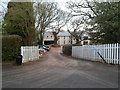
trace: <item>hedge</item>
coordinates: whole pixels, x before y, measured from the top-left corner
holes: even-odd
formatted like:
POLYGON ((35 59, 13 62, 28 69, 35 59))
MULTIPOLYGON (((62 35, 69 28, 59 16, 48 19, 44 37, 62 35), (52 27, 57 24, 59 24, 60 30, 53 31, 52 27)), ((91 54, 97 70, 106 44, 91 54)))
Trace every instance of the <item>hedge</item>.
POLYGON ((2 60, 5 61, 10 60, 8 61, 15 60, 16 56, 20 54, 20 49, 22 41, 22 38, 20 36, 16 35, 3 35, 2 38, 2 60))
POLYGON ((64 45, 62 49, 63 54, 70 55, 72 55, 72 45, 64 45))
POLYGON ((72 55, 72 46, 83 46, 80 44, 70 44, 68 45, 64 45, 62 49, 63 54, 70 55, 72 55))

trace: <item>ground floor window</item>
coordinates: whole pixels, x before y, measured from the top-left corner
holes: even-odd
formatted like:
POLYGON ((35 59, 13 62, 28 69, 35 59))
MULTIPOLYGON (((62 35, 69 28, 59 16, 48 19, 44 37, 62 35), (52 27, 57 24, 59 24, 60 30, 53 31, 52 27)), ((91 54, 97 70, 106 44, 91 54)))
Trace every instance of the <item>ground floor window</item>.
POLYGON ((88 41, 83 41, 83 45, 88 45, 88 41))

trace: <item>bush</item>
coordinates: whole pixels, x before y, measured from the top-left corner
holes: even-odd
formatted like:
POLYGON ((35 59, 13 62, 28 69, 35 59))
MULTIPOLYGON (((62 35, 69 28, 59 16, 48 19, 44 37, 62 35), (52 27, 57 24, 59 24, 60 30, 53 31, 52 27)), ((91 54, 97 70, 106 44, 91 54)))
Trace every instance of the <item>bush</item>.
POLYGON ((83 46, 80 44, 72 44, 72 46, 83 46))
POLYGON ((20 36, 16 35, 3 35, 2 38, 2 60, 4 61, 11 60, 15 60, 16 56, 20 54, 20 49, 22 41, 22 38, 20 36))
POLYGON ((63 53, 64 54, 68 55, 72 55, 72 45, 64 45, 62 49, 63 53))

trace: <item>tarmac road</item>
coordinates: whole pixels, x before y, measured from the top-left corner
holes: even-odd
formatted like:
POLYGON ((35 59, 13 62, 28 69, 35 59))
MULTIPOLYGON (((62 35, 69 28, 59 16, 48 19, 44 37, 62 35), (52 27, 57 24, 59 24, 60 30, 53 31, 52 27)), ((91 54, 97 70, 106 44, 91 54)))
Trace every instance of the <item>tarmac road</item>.
POLYGON ((46 53, 43 57, 39 58, 41 59, 36 61, 26 63, 21 66, 4 67, 3 70, 2 75, 3 73, 2 79, 3 77, 2 86, 4 88, 118 88, 118 67, 115 65, 110 65, 97 62, 86 61, 84 60, 79 60, 69 57, 67 57, 61 54, 61 49, 59 48, 52 48, 50 52, 46 53))

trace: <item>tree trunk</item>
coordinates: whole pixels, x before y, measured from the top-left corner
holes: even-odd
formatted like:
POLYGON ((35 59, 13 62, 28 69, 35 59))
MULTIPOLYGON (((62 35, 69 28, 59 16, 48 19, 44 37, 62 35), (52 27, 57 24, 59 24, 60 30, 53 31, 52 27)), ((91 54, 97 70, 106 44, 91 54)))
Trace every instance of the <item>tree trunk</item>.
POLYGON ((76 38, 76 44, 79 44, 80 43, 78 38, 77 40, 76 38))
POLYGON ((42 45, 43 45, 43 36, 40 36, 39 43, 37 44, 42 45))
POLYGON ((54 44, 57 44, 58 39, 57 35, 58 33, 57 32, 53 32, 54 38, 54 44))
POLYGON ((23 40, 24 44, 22 45, 29 46, 33 45, 32 41, 33 41, 31 37, 27 36, 29 37, 24 38, 23 40))
POLYGON ((58 44, 57 43, 58 38, 54 38, 54 44, 58 44))

